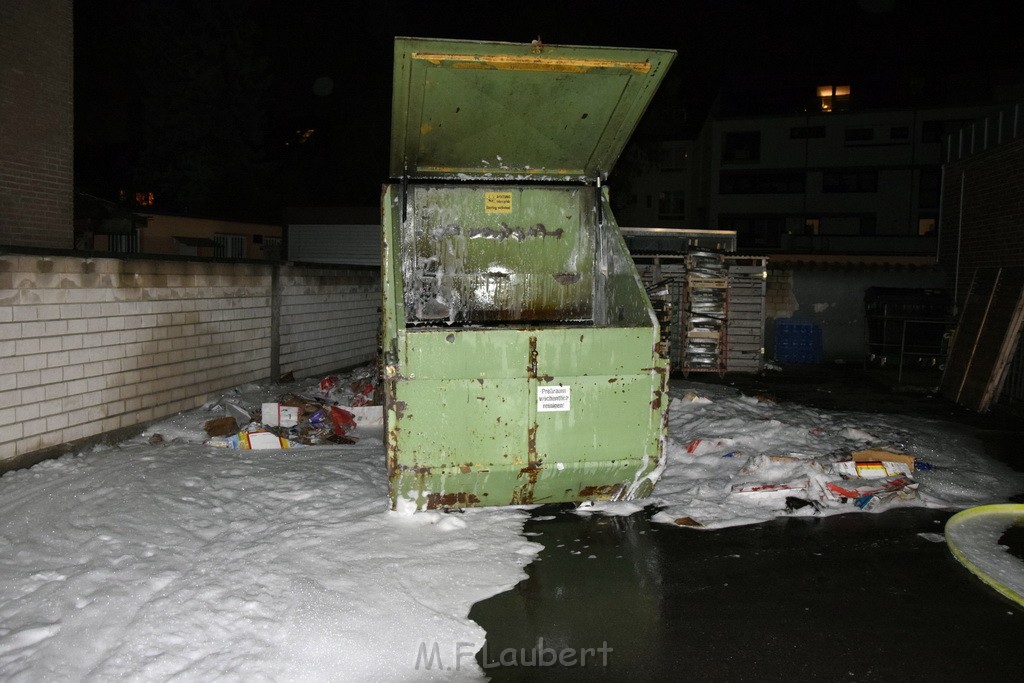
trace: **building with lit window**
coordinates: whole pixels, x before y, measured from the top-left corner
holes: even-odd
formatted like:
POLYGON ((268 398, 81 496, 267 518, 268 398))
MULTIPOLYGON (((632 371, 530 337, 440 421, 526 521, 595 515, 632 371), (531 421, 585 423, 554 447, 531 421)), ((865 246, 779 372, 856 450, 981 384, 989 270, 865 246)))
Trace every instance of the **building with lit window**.
MULTIPOLYGON (((915 93, 916 106, 908 105, 903 93, 858 91, 858 86, 837 85, 724 90, 694 140, 656 140, 624 160, 635 170, 625 179, 626 195, 615 214, 623 226, 734 231, 739 254, 767 256, 765 357, 774 357, 774 320, 796 318, 822 327, 824 360, 860 361, 871 358, 866 310, 867 292, 924 292, 944 287, 945 279, 937 258, 946 137, 992 110, 992 92, 964 103, 957 88, 928 100, 915 93)), ((895 365, 901 357, 880 360, 895 365)), ((613 197, 619 189, 611 177, 613 197)))

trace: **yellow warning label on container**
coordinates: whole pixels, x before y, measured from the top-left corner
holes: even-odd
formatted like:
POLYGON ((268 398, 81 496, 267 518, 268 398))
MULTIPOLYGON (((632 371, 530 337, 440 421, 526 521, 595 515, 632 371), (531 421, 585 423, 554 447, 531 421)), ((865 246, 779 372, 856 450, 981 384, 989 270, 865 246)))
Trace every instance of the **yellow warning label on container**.
POLYGON ((485 192, 485 212, 489 214, 498 213, 512 213, 512 192, 485 192))

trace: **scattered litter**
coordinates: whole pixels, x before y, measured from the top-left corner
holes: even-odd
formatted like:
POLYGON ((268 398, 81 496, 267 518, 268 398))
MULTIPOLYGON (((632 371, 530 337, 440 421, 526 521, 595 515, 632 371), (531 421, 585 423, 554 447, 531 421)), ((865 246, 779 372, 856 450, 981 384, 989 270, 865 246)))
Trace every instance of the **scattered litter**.
POLYGON ((239 426, 235 418, 231 416, 215 418, 206 421, 203 426, 204 430, 208 436, 214 437, 230 435, 239 431, 239 426))
MULTIPOLYGON (((841 499, 855 500, 866 497, 875 496, 883 493, 897 491, 905 488, 916 489, 918 484, 903 476, 883 479, 854 479, 838 482, 828 482, 826 486, 833 494, 841 499)), ((862 504, 857 507, 864 507, 862 504)))
POLYGON ((262 430, 244 431, 222 439, 211 440, 210 445, 242 450, 274 450, 295 448, 297 444, 292 444, 289 440, 278 436, 268 431, 262 430))
POLYGON ((153 433, 148 440, 149 445, 156 445, 164 442, 164 437, 159 433, 153 433))
POLYGON ((871 449, 854 452, 851 456, 851 459, 856 462, 879 461, 901 463, 906 465, 910 468, 914 468, 915 456, 909 454, 897 452, 885 449, 871 449))
POLYGON ((846 460, 832 463, 832 472, 846 478, 863 478, 867 479, 897 476, 911 476, 913 467, 901 462, 877 461, 862 461, 846 460))
POLYGON ((298 424, 300 407, 292 405, 288 405, 280 403, 263 403, 261 412, 263 425, 268 426, 293 427, 298 424))
POLYGON ((680 526, 695 527, 702 527, 703 525, 699 522, 687 516, 688 517, 679 517, 674 520, 675 524, 680 526))
POLYGON ((239 426, 245 426, 252 422, 253 417, 250 411, 242 406, 228 400, 223 400, 218 403, 225 409, 226 414, 234 418, 239 426))
POLYGON ((354 430, 357 425, 355 419, 354 414, 344 409, 337 406, 331 406, 330 411, 333 427, 334 434, 341 436, 346 434, 348 430, 354 430))
POLYGON ((916 535, 927 541, 935 543, 945 543, 946 539, 945 535, 941 533, 921 532, 916 535))
POLYGON ((289 448, 330 444, 355 444, 359 439, 357 432, 360 426, 370 427, 383 425, 384 410, 377 400, 377 387, 372 368, 361 368, 347 378, 331 375, 315 381, 311 388, 304 390, 293 388, 272 400, 266 400, 252 406, 246 405, 245 392, 237 389, 206 407, 210 410, 223 409, 227 415, 207 421, 208 445, 240 449, 289 448))
POLYGON ((352 406, 347 409, 354 417, 355 421, 358 426, 363 426, 382 425, 384 420, 383 410, 383 406, 377 405, 365 405, 361 406, 352 406))
POLYGON ((795 490, 803 490, 808 488, 809 484, 809 480, 799 480, 785 483, 753 484, 736 484, 731 487, 732 492, 737 493, 761 493, 782 491, 795 490))
POLYGON ((787 496, 785 502, 785 509, 787 513, 792 513, 800 509, 807 507, 811 507, 816 514, 821 512, 822 506, 820 502, 800 498, 792 496, 787 496))

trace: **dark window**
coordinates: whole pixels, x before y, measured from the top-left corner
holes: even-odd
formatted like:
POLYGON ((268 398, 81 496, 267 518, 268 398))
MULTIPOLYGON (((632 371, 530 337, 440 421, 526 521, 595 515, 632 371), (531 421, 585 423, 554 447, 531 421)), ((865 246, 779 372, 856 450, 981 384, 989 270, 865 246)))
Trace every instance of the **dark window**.
POLYGON ((748 163, 760 161, 760 131, 751 131, 749 132, 726 132, 723 137, 722 156, 722 161, 728 163, 748 163))
POLYGON ((780 194, 793 193, 798 194, 805 192, 806 174, 802 171, 773 171, 769 172, 755 171, 721 171, 720 176, 719 193, 724 194, 780 194))
POLYGON ((895 126, 890 128, 890 140, 908 140, 910 133, 908 126, 895 126))
POLYGON ((875 216, 862 216, 860 219, 860 229, 859 231, 861 236, 872 236, 876 234, 876 227, 877 221, 875 216))
POLYGON ((944 136, 956 133, 961 129, 970 124, 971 120, 937 120, 933 121, 925 121, 922 125, 921 141, 927 143, 932 143, 941 142, 944 136))
POLYGON ((940 120, 924 121, 922 127, 921 141, 927 143, 941 142, 944 132, 944 122, 940 120))
POLYGON ((802 127, 795 127, 790 129, 790 138, 793 139, 825 138, 825 126, 804 126, 802 127))
POLYGON ((919 183, 919 207, 932 208, 938 208, 940 201, 940 192, 941 170, 937 168, 929 168, 920 170, 919 183))
POLYGON ((822 189, 823 193, 841 193, 878 192, 878 170, 828 170, 823 172, 822 189))
POLYGON ((871 128, 847 128, 845 131, 845 138, 846 142, 863 142, 872 141, 874 138, 874 130, 871 128))
POLYGON ((685 147, 677 144, 665 144, 658 150, 658 165, 663 170, 677 170, 686 168, 688 155, 685 147))
POLYGON ((786 228, 786 216, 770 215, 741 215, 739 216, 720 216, 719 221, 719 228, 725 230, 734 230, 737 235, 737 245, 739 249, 766 248, 780 247, 781 237, 786 228))
POLYGON ((240 235, 214 234, 214 240, 217 244, 215 250, 215 256, 219 258, 245 258, 245 237, 240 235))
POLYGON ((669 191, 660 193, 658 205, 658 215, 660 219, 674 219, 676 220, 684 218, 685 210, 685 192, 681 191, 669 191))
POLYGON ((108 250, 117 253, 139 253, 139 231, 136 227, 130 234, 113 234, 107 236, 108 242, 108 250))

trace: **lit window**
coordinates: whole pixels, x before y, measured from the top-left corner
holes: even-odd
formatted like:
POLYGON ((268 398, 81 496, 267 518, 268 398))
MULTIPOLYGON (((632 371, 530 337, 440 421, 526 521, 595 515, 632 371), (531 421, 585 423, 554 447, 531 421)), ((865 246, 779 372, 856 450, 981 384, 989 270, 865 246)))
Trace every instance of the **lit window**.
POLYGON ((937 222, 935 218, 919 218, 918 233, 921 236, 925 236, 934 234, 937 222))
POLYGON ((817 95, 823 112, 843 111, 848 108, 851 89, 849 85, 824 85, 817 88, 817 95))

